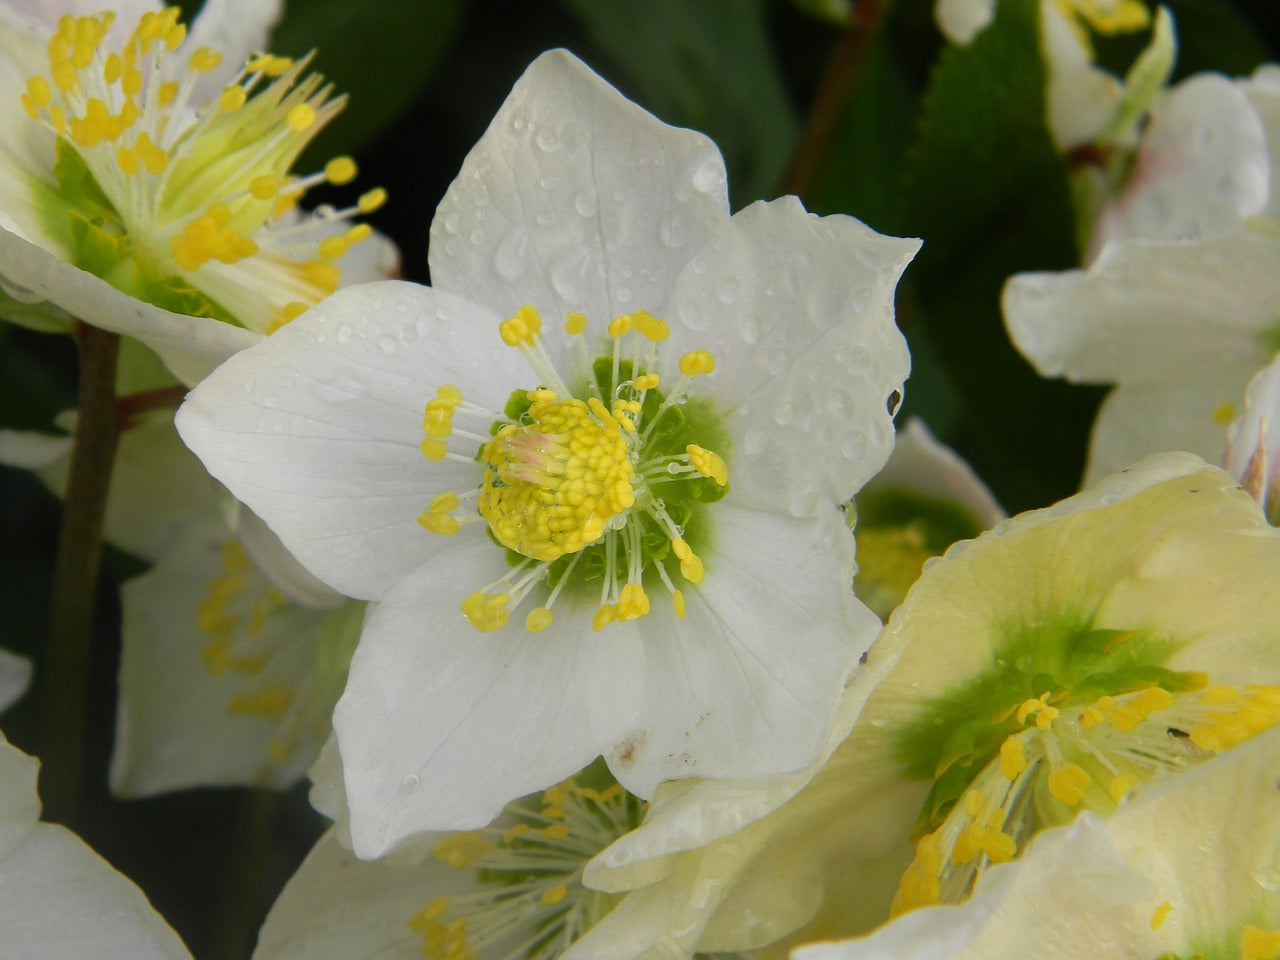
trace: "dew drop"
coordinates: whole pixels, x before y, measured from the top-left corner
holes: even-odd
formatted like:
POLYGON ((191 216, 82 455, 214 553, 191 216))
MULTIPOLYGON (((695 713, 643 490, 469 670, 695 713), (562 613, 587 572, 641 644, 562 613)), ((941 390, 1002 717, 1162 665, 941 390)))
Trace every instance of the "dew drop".
POLYGON ((744 314, 740 319, 740 333, 744 341, 748 344, 754 344, 758 342, 761 333, 762 321, 758 314, 752 313, 744 314))
POLYGON ((576 197, 574 203, 575 209, 580 216, 587 217, 591 217, 595 216, 598 210, 598 202, 594 192, 583 192, 576 197))
POLYGON ((817 512, 820 502, 817 491, 811 483, 797 483, 787 494, 787 507, 793 516, 801 517, 810 516, 817 512))
POLYGON ((708 321, 700 306, 691 301, 680 304, 678 308, 678 316, 687 329, 697 332, 707 329, 708 321))
POLYGON ((494 255, 494 267, 499 276, 506 281, 515 281, 525 274, 528 258, 529 235, 523 226, 516 226, 499 244, 494 255))
POLYGON ((740 299, 741 293, 741 282, 735 277, 730 276, 723 279, 717 287, 717 296, 720 301, 727 305, 735 303, 740 299))
POLYGON ((278 406, 279 401, 277 396, 273 394, 266 394, 262 396, 261 401, 262 405, 267 408, 274 408, 278 406))
POLYGON ((552 130, 544 127, 536 134, 535 141, 538 147, 545 152, 554 152, 560 148, 560 141, 552 130))
POLYGON ((629 303, 633 297, 633 293, 630 287, 623 286, 616 289, 615 294, 616 300, 620 303, 629 303))
POLYGON ((659 227, 659 239, 664 246, 673 249, 683 246, 687 238, 687 230, 684 219, 680 215, 673 213, 661 220, 659 227))
POLYGON ((409 774, 402 779, 402 787, 406 790, 415 790, 420 786, 421 778, 416 774, 409 774))
POLYGON ((442 227, 446 234, 453 235, 457 233, 459 228, 459 218, 456 212, 451 211, 442 218, 442 227))
POLYGON ((692 184, 695 189, 703 193, 708 193, 720 187, 724 181, 724 171, 716 162, 708 160, 700 165, 694 172, 692 178, 692 184))
POLYGON ((382 352, 388 355, 394 354, 397 350, 399 345, 395 339, 389 336, 383 336, 378 339, 377 343, 382 352))
POLYGON ((351 343, 354 335, 351 326, 343 325, 338 328, 336 332, 335 337, 338 343, 344 345, 351 343))
POLYGON ((758 427, 750 427, 745 432, 743 439, 744 451, 750 455, 757 455, 763 451, 766 443, 766 436, 763 430, 758 427))
POLYGON ((487 235, 483 229, 478 227, 471 232, 470 237, 471 243, 478 246, 484 244, 487 239, 487 235))

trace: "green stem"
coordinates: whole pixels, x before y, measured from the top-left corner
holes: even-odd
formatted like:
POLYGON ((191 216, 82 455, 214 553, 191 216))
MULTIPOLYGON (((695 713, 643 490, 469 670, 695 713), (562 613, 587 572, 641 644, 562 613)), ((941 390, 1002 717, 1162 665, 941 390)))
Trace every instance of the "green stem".
POLYGON ((816 182, 833 137, 856 85, 855 81, 866 61, 871 44, 883 20, 889 0, 859 0, 855 3, 851 21, 833 52, 809 113, 804 132, 792 156, 791 164, 782 186, 782 193, 798 195, 808 206, 811 200, 810 193, 816 182))
POLYGON ((79 322, 76 332, 80 353, 79 409, 67 479, 61 533, 54 576, 49 644, 41 663, 41 791, 46 819, 74 825, 76 821, 83 778, 85 726, 94 625, 94 608, 106 502, 119 431, 114 388, 119 336, 79 322))

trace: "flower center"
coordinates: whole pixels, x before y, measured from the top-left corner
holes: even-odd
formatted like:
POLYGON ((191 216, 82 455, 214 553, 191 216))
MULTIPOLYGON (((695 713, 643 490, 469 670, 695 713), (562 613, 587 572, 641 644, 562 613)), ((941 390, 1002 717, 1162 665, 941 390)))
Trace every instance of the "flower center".
POLYGON ((532 391, 526 426, 505 425, 484 448, 481 456, 486 468, 478 509, 498 541, 521 555, 548 562, 601 540, 607 522, 634 504, 633 469, 622 425, 596 398, 593 406, 576 399, 559 401, 551 390, 532 391))
POLYGON ((340 274, 333 261, 372 232, 365 223, 342 229, 343 221, 381 206, 386 191, 369 190, 355 206, 304 223, 283 223, 305 191, 321 183, 346 184, 356 176, 355 162, 344 156, 330 161, 320 173, 298 178, 289 174, 291 163, 344 104, 317 74, 304 75, 306 63, 265 54, 253 57, 218 95, 206 98, 198 92, 203 76, 221 65, 222 54, 205 46, 180 56, 187 34, 176 7, 143 14, 122 47, 107 48, 115 13, 62 17, 47 47, 48 73, 31 75, 20 101, 30 117, 57 135, 56 195, 44 206, 50 232, 70 250, 73 262, 128 292, 163 307, 236 322, 257 330, 273 330, 337 288, 340 274), (218 272, 249 258, 258 258, 258 266, 237 275, 242 294, 218 272), (192 303, 192 283, 205 295, 200 303, 192 303))
POLYGON ((595 854, 640 823, 646 805, 614 784, 603 790, 579 786, 571 780, 546 791, 540 809, 518 803, 510 805, 502 825, 466 833, 453 834, 435 846, 434 857, 461 871, 474 871, 474 884, 458 894, 434 898, 409 920, 410 929, 422 936, 422 954, 429 960, 454 960, 482 955, 500 944, 502 956, 546 960, 560 955, 614 906, 621 897, 590 890, 582 885, 583 867, 595 854))
POLYGON ((1001 741, 997 754, 973 778, 953 806, 927 804, 921 816, 915 857, 902 879, 891 909, 894 914, 930 904, 959 902, 969 895, 986 865, 1012 860, 1022 844, 1041 828, 1067 822, 1084 808, 1108 815, 1133 787, 1162 773, 1183 769, 1244 741, 1280 723, 1280 687, 1253 685, 1239 688, 1216 685, 1171 690, 1155 685, 1120 695, 1102 695, 1089 703, 1068 706, 1068 694, 1044 694, 1021 703, 1008 719, 1016 729, 1001 741))
POLYGON ((589 365, 583 314, 569 314, 564 331, 577 341, 589 374, 577 391, 571 389, 551 361, 541 337, 542 319, 529 305, 499 326, 503 342, 521 352, 543 384, 532 390, 515 390, 501 414, 467 402, 455 386, 444 385, 425 407, 423 453, 431 461, 447 459, 483 466, 482 480, 474 491, 440 493, 418 520, 427 531, 451 536, 465 523, 483 519, 495 541, 507 549, 512 570, 500 580, 472 593, 460 604, 463 613, 476 629, 486 632, 504 627, 511 611, 536 589, 546 598, 526 615, 525 628, 537 632, 552 623, 552 605, 567 589, 577 593, 599 589, 593 628, 640 618, 650 611, 649 591, 666 589, 678 616, 684 616, 684 597, 667 568, 669 563, 688 584, 701 583, 704 565, 690 541, 707 535, 697 519, 702 507, 724 496, 728 482, 726 461, 696 441, 724 446, 719 420, 707 404, 687 395, 693 380, 714 371, 714 361, 706 351, 694 351, 679 358, 680 379, 664 394, 658 367, 658 345, 669 336, 665 322, 643 311, 615 318, 607 328, 614 350, 589 365), (484 433, 454 426, 455 417, 471 417, 486 429, 484 433), (477 455, 451 451, 450 441, 466 443, 477 455))

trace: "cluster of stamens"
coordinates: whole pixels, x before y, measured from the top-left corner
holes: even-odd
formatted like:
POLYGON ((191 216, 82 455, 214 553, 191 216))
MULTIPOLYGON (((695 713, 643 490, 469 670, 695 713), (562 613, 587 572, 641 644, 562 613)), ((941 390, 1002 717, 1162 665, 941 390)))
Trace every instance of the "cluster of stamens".
POLYGON ((469 889, 433 899, 408 921, 411 929, 422 936, 422 953, 427 960, 461 960, 490 955, 498 943, 510 948, 503 956, 540 960, 557 957, 611 909, 619 897, 584 888, 581 881, 584 865, 598 852, 639 823, 646 805, 614 784, 601 791, 569 781, 546 790, 540 808, 512 803, 501 825, 453 835, 435 845, 434 858, 456 869, 475 871, 476 883, 469 889))
MULTIPOLYGON (((700 584, 705 569, 664 501, 664 484, 687 479, 707 479, 722 491, 728 484, 727 466, 721 456, 694 443, 684 443, 682 453, 666 453, 653 439, 663 417, 684 402, 691 381, 714 370, 714 359, 702 349, 684 355, 678 363, 682 377, 660 401, 656 345, 669 336, 665 322, 642 311, 612 319, 608 327, 613 354, 600 360, 582 396, 575 396, 553 365, 541 337, 542 319, 534 308, 526 305, 499 327, 503 342, 521 352, 543 384, 516 397, 504 414, 467 402, 455 385, 444 385, 426 405, 422 450, 427 459, 480 463, 484 476, 476 489, 466 492, 446 491, 436 496, 418 520, 427 531, 451 536, 467 523, 483 520, 496 541, 512 552, 516 562, 505 577, 469 595, 461 604, 462 612, 477 630, 492 631, 506 625, 510 611, 541 583, 549 589, 545 601, 526 615, 525 628, 537 632, 552 624, 552 607, 589 548, 600 549, 603 569, 593 628, 638 619, 651 611, 645 577, 667 589, 677 616, 684 616, 684 598, 663 561, 672 554, 684 581, 700 584), (486 434, 454 425, 458 417, 469 417, 488 429, 486 434), (662 550, 646 547, 651 529, 662 532, 662 550), (463 443, 480 454, 457 452, 463 443)), ((575 312, 566 318, 565 333, 577 339, 585 362, 589 357, 584 336, 586 317, 575 312)))
POLYGON ((1199 689, 1172 692, 1158 685, 1099 699, 1082 706, 1066 706, 1067 694, 1045 695, 1019 703, 1011 718, 1016 729, 1002 741, 996 758, 985 764, 938 826, 917 839, 916 855, 902 879, 893 904, 894 914, 926 905, 960 902, 969 894, 985 866, 1010 860, 1037 829, 1067 821, 1084 808, 1108 814, 1135 786, 1163 772, 1181 770, 1240 743, 1280 723, 1280 686, 1205 686, 1201 676, 1199 689))
POLYGON ((221 65, 221 53, 203 46, 180 59, 187 32, 176 6, 157 12, 146 12, 118 51, 106 49, 115 14, 109 11, 90 16, 63 16, 48 43, 48 74, 31 75, 21 99, 25 111, 78 155, 116 214, 134 248, 151 261, 188 272, 258 256, 271 260, 271 280, 260 297, 272 306, 263 317, 234 317, 247 326, 270 330, 289 320, 337 288, 340 277, 334 261, 372 232, 366 223, 343 229, 341 223, 379 208, 387 196, 381 188, 368 191, 350 209, 326 210, 316 220, 290 225, 279 222, 309 189, 322 183, 346 184, 356 177, 356 166, 349 157, 334 158, 320 172, 299 178, 288 174, 293 160, 345 103, 317 74, 305 75, 306 63, 263 53, 250 59, 218 95, 198 104, 201 77, 221 65))

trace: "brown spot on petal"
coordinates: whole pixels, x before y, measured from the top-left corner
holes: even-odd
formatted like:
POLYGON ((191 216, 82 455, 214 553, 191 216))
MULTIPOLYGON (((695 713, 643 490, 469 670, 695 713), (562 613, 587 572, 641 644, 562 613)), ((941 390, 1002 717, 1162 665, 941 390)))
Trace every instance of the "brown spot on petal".
POLYGON ((647 742, 647 733, 642 731, 629 736, 616 746, 613 752, 613 760, 620 766, 625 768, 633 766, 642 752, 647 742))

